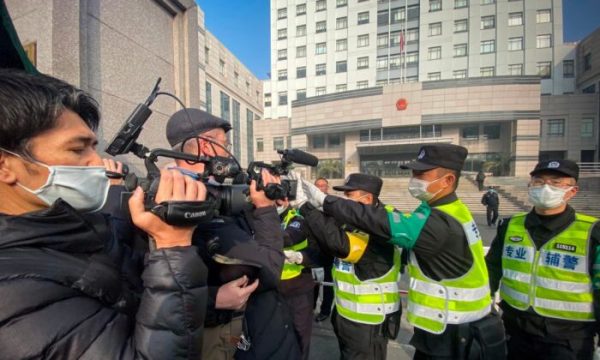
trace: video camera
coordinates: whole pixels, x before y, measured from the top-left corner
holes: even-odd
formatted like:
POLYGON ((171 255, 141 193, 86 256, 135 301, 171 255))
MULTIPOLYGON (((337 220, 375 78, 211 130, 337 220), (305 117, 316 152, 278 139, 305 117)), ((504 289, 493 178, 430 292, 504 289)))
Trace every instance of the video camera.
POLYGON ((208 157, 159 148, 150 150, 145 146, 136 142, 146 122, 152 113, 150 106, 159 94, 173 97, 185 110, 185 105, 175 96, 169 93, 159 91, 160 77, 146 101, 138 105, 112 140, 105 151, 112 156, 130 153, 143 159, 147 174, 144 178, 130 172, 124 176, 125 188, 131 193, 139 185, 144 191, 144 204, 146 209, 152 212, 168 224, 182 226, 191 226, 211 219, 215 213, 229 216, 238 214, 243 210, 251 207, 248 186, 252 180, 256 180, 258 190, 264 190, 267 197, 273 200, 287 197, 291 199, 295 198, 296 186, 295 181, 284 180, 281 184, 263 184, 261 173, 263 168, 275 175, 284 175, 288 174, 292 164, 297 163, 315 167, 318 163, 318 159, 312 155, 296 149, 278 150, 282 161, 278 164, 267 164, 263 162, 252 162, 245 173, 232 154, 231 158, 221 157, 208 157), (183 174, 205 183, 209 193, 206 201, 172 201, 156 203, 155 199, 160 179, 160 171, 156 163, 159 157, 184 160, 190 163, 203 163, 206 167, 202 174, 178 168, 183 174), (211 178, 222 180, 229 178, 235 179, 233 185, 216 184, 208 179, 211 178))

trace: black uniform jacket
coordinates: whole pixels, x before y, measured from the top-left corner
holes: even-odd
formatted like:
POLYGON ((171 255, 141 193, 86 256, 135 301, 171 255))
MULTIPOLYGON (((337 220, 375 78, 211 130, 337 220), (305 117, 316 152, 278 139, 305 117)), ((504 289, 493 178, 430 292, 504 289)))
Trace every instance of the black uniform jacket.
MULTIPOLYGON (((471 268, 473 261, 466 236, 460 223, 450 216, 434 207, 454 202, 457 198, 453 192, 431 204, 432 210, 418 238, 412 248, 408 250, 414 253, 421 268, 425 275, 435 280, 450 279, 462 276, 471 268)), ((332 216, 341 223, 348 224, 371 234, 373 240, 386 243, 391 236, 391 232, 387 212, 384 207, 376 207, 368 206, 349 200, 332 196, 327 196, 323 206, 324 212, 332 216)), ((439 335, 435 335, 416 328, 411 343, 415 348, 430 355, 443 356, 453 356, 457 327, 449 324, 445 333, 439 335)))
MULTIPOLYGON (((562 340, 577 338, 592 337, 596 331, 600 312, 600 295, 597 289, 594 293, 594 306, 597 322, 580 322, 557 319, 540 316, 531 308, 527 311, 522 311, 515 309, 503 301, 499 304, 503 310, 503 318, 505 327, 508 333, 517 336, 522 333, 541 338, 549 342, 556 342, 562 340)), ((550 240, 568 227, 575 219, 575 210, 568 205, 564 212, 550 216, 542 216, 533 211, 527 214, 525 221, 525 226, 538 250, 550 240)), ((499 226, 497 234, 486 257, 487 264, 490 277, 490 285, 492 293, 497 292, 502 274, 502 257, 504 245, 504 239, 510 218, 505 218, 499 226)), ((590 275, 593 279, 592 269, 600 243, 600 224, 596 223, 592 230, 589 255, 590 275)))
POLYGON ((199 358, 201 353, 202 333, 206 303, 206 268, 194 247, 178 247, 153 251, 146 254, 145 264, 131 261, 131 249, 122 231, 106 216, 98 213, 83 216, 59 199, 51 208, 18 216, 0 215, 0 359, 50 358, 93 359, 184 359, 199 358))
POLYGON ((284 259, 283 250, 283 234, 275 206, 254 209, 235 217, 215 217, 209 222, 198 225, 194 233, 193 242, 198 248, 209 269, 208 283, 209 287, 209 294, 206 326, 213 326, 230 322, 232 311, 215 309, 216 294, 219 286, 242 275, 228 272, 224 267, 230 266, 219 264, 213 260, 214 253, 226 253, 229 257, 255 264, 257 270, 253 277, 258 278, 260 282, 258 287, 248 300, 245 311, 245 317, 247 326, 246 333, 250 338, 252 344, 249 351, 238 351, 235 357, 239 359, 293 359, 299 356, 299 350, 290 312, 277 289, 280 280, 284 259))
MULTIPOLYGON (((294 278, 280 282, 279 286, 281 293, 285 296, 293 296, 308 292, 313 292, 315 284, 312 275, 311 268, 322 266, 322 256, 316 240, 312 237, 307 227, 306 222, 303 216, 297 215, 290 219, 288 225, 284 230, 284 249, 307 240, 308 246, 304 249, 300 251, 303 257, 302 264, 304 267, 302 274, 294 278)), ((280 221, 284 220, 291 208, 289 208, 280 215, 280 221)))

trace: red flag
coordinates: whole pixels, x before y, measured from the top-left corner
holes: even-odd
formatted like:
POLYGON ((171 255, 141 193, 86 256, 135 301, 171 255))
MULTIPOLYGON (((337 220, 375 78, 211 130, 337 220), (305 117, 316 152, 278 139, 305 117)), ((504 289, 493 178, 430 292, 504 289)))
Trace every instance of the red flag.
POLYGON ((400 51, 401 53, 404 49, 405 42, 404 35, 404 31, 400 32, 400 40, 399 38, 400 51))

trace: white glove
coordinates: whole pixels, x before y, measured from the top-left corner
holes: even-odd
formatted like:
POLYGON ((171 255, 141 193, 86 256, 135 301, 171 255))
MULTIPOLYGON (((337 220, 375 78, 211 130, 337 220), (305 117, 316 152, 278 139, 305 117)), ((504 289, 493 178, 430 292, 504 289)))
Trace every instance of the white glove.
POLYGON ((290 200, 290 205, 298 210, 308 199, 306 195, 303 190, 301 182, 302 180, 301 176, 297 172, 291 171, 285 176, 286 179, 291 180, 297 180, 296 191, 296 199, 291 201, 290 200))
POLYGON ((315 185, 308 181, 302 179, 302 185, 303 191, 311 204, 317 208, 322 208, 325 199, 327 195, 319 190, 315 185))
POLYGON ((303 256, 301 252, 296 251, 292 250, 284 250, 285 259, 285 263, 290 264, 301 264, 303 260, 303 256))

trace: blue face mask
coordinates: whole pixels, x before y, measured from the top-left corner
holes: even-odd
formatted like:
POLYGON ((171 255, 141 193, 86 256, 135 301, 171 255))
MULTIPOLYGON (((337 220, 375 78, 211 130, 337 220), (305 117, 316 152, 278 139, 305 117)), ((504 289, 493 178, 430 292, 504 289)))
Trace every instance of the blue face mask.
POLYGON ((110 184, 110 180, 106 175, 106 169, 102 166, 50 166, 37 161, 26 160, 22 156, 6 150, 2 150, 30 162, 45 167, 50 171, 46 183, 37 189, 30 189, 19 183, 17 185, 36 196, 50 207, 56 200, 60 198, 77 210, 84 212, 92 212, 99 211, 104 205, 107 199, 110 184))

